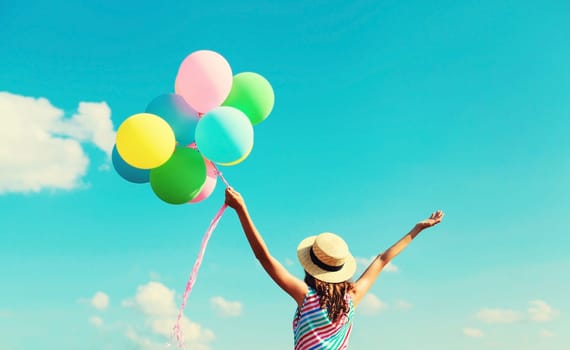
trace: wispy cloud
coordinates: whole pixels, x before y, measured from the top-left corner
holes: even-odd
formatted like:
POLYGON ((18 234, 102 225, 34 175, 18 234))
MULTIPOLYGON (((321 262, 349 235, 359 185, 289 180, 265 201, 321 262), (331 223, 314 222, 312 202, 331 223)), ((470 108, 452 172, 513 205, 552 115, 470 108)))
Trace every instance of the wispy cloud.
POLYGON ((379 313, 387 309, 395 310, 400 311, 408 311, 413 308, 413 304, 405 300, 401 299, 397 299, 393 302, 388 302, 381 300, 378 296, 373 293, 368 292, 363 298, 357 308, 358 312, 365 315, 374 315, 379 313))
POLYGON ((46 189, 59 189, 70 190, 82 186, 82 176, 86 175, 89 159, 80 143, 92 143, 110 156, 115 136, 111 119, 111 110, 106 103, 79 102, 78 112, 66 119, 64 111, 54 106, 45 98, 36 98, 18 95, 7 92, 0 92, 0 114, 2 118, 2 126, 0 130, 0 168, 4 169, 0 174, 0 193, 37 192, 46 189))
POLYGON ((395 305, 397 309, 406 311, 412 309, 413 307, 413 305, 407 301, 400 299, 398 300, 396 300, 395 305))
POLYGON ((141 334, 131 327, 128 327, 125 331, 124 335, 128 339, 136 346, 141 350, 157 350, 165 348, 165 344, 152 339, 147 336, 141 334))
MULTIPOLYGON (((364 271, 372 262, 377 256, 372 256, 368 258, 360 257, 355 257, 355 259, 360 270, 364 271)), ((399 269, 396 265, 391 262, 390 262, 384 267, 383 271, 390 272, 397 272, 400 270, 399 269)))
POLYGON ((398 267, 394 264, 391 262, 390 262, 384 267, 384 271, 389 272, 397 272, 399 271, 399 267, 398 267))
POLYGON ((98 328, 102 327, 104 323, 103 319, 101 317, 97 316, 93 316, 89 318, 89 323, 98 328))
POLYGON ((220 296, 215 296, 210 299, 211 306, 215 310, 218 315, 225 317, 236 317, 241 315, 242 309, 242 303, 235 301, 229 301, 220 296))
POLYGON ((477 319, 486 323, 492 324, 503 323, 512 323, 520 321, 523 319, 523 314, 514 310, 506 309, 488 308, 484 308, 477 313, 476 316, 477 319))
POLYGON ((539 332, 539 336, 542 338, 550 338, 554 337, 555 334, 552 331, 548 330, 542 330, 539 332))
POLYGON ((556 318, 561 313, 543 300, 533 300, 529 302, 527 313, 510 309, 490 308, 484 308, 477 312, 475 316, 478 320, 491 324, 507 323, 513 323, 527 320, 534 322, 549 322, 556 318))
POLYGON ((465 336, 475 338, 479 338, 484 336, 484 334, 480 329, 467 327, 465 328, 463 328, 463 333, 465 336))
POLYGON ((528 311, 529 316, 532 321, 541 322, 547 322, 551 321, 559 315, 559 311, 553 308, 543 300, 534 300, 529 302, 529 306, 528 311))
POLYGON ((357 310, 361 313, 367 315, 373 315, 379 313, 387 307, 387 304, 380 300, 377 296, 372 293, 368 293, 363 297, 358 306, 357 310))

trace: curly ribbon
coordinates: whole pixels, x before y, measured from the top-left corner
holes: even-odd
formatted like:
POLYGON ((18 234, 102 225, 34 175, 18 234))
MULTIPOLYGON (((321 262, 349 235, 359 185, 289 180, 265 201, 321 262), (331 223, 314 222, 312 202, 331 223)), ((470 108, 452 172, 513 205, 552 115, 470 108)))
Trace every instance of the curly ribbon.
POLYGON ((200 250, 191 272, 183 297, 182 303, 180 308, 175 326, 173 328, 173 332, 177 342, 178 347, 182 348, 184 345, 184 340, 181 328, 181 322, 184 308, 185 308, 188 297, 191 292, 197 278, 198 272, 201 265, 206 248, 209 240, 224 212, 228 205, 224 204, 219 210, 211 222, 210 225, 202 239, 200 250))
MULTIPOLYGON (((177 344, 179 348, 184 348, 184 338, 182 333, 181 324, 184 309, 188 298, 196 281, 199 269, 200 268, 207 245, 210 238, 228 205, 224 203, 212 220, 207 230, 202 239, 200 250, 193 267, 188 281, 186 286, 181 305, 177 318, 177 320, 173 328, 173 334, 176 339, 177 344)), ((229 184, 214 164, 217 174, 226 186, 230 188, 229 184)))

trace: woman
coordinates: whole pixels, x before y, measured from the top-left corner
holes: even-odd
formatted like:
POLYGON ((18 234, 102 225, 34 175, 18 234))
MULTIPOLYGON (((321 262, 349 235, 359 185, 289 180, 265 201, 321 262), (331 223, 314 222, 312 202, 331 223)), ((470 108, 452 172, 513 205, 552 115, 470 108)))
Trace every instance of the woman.
POLYGON ((343 239, 333 233, 324 233, 304 239, 297 248, 298 258, 305 271, 304 282, 290 273, 272 256, 250 217, 244 200, 240 194, 230 187, 226 191, 226 204, 235 210, 254 254, 270 277, 297 302, 297 310, 293 323, 295 350, 323 349, 340 350, 347 348, 352 326, 353 311, 373 284, 384 267, 397 255, 422 231, 441 222, 444 214, 440 211, 435 212, 427 219, 416 224, 412 230, 390 248, 376 257, 357 281, 353 283, 349 282, 356 270, 356 262, 343 239))

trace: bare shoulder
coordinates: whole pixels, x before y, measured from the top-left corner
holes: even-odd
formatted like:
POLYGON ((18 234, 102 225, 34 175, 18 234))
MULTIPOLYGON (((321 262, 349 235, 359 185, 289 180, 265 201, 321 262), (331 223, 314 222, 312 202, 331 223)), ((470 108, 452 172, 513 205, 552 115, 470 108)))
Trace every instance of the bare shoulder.
POLYGON ((356 307, 359 303, 361 300, 363 295, 362 294, 361 290, 359 290, 357 284, 355 283, 353 283, 351 289, 347 292, 352 300, 353 306, 356 307))
POLYGON ((356 286, 354 282, 351 286, 351 287, 347 292, 351 298, 351 299, 355 300, 354 299, 356 295, 356 286))

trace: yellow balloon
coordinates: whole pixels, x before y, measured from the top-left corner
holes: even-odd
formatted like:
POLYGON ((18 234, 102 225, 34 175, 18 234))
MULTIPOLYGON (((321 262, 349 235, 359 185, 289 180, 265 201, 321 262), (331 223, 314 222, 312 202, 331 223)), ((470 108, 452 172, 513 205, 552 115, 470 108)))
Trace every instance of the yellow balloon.
POLYGON ((232 166, 236 165, 240 163, 247 158, 250 154, 253 148, 253 144, 248 151, 239 159, 235 161, 227 163, 216 163, 222 166, 232 166))
POLYGON ((156 115, 148 113, 140 113, 132 116, 125 120, 120 126, 117 132, 116 139, 117 150, 123 160, 133 167, 144 169, 150 169, 155 168, 163 164, 170 158, 174 151, 176 146, 175 136, 173 130, 165 120, 156 115))

